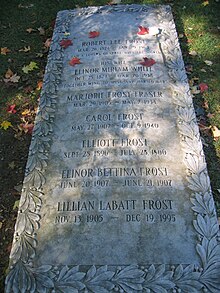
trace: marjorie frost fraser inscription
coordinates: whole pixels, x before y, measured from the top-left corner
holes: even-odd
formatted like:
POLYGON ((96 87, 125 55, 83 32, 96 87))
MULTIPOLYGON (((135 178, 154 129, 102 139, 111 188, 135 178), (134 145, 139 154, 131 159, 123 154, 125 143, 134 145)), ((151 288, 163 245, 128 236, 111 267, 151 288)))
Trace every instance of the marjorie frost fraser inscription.
POLYGON ((220 292, 220 238, 215 209, 198 129, 175 27, 169 6, 119 5, 115 7, 94 7, 63 11, 58 14, 46 70, 43 89, 32 140, 10 258, 9 272, 6 281, 6 293, 33 292, 146 292, 150 293, 181 292, 220 292))

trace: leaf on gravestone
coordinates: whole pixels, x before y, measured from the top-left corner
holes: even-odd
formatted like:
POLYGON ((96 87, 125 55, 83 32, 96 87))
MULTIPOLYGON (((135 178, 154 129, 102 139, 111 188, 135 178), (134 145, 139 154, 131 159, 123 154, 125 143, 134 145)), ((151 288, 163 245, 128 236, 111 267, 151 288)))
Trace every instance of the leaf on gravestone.
POLYGON ((220 131, 216 126, 212 126, 211 131, 212 129, 212 134, 215 141, 217 141, 220 137, 220 131))
POLYGON ((14 202, 13 210, 16 210, 14 209, 19 208, 19 204, 20 200, 18 200, 14 202))
POLYGON ((199 86, 200 92, 203 93, 203 92, 208 90, 208 85, 204 83, 200 83, 199 86))
POLYGON ((156 62, 154 59, 145 57, 143 59, 145 60, 139 63, 143 66, 149 67, 153 66, 156 62))
POLYGON ((4 48, 1 48, 1 55, 5 55, 10 52, 12 51, 6 47, 2 47, 4 48))
POLYGON ((15 108, 17 106, 14 104, 10 105, 8 105, 7 110, 8 113, 15 114, 17 112, 15 108))
POLYGON ((25 46, 25 47, 19 50, 19 52, 25 52, 26 53, 30 51, 31 49, 31 47, 29 46, 25 46))
POLYGON ((45 35, 45 29, 43 27, 39 27, 38 30, 40 35, 45 35))
POLYGON ((80 59, 76 57, 74 57, 69 61, 69 65, 74 66, 77 64, 81 64, 80 59))
POLYGON ((65 49, 72 45, 73 44, 71 40, 67 39, 62 39, 64 40, 61 40, 59 44, 60 44, 61 47, 65 49))
POLYGON ((137 35, 141 36, 149 34, 149 28, 147 27, 140 26, 138 27, 139 31, 138 30, 137 35))
POLYGON ((99 37, 100 33, 99 31, 90 31, 89 34, 89 38, 94 38, 99 37))
POLYGON ((10 127, 12 127, 12 126, 11 122, 5 120, 5 121, 2 122, 0 126, 2 128, 5 130, 6 130, 10 127))
POLYGON ((209 60, 205 60, 204 62, 209 66, 212 66, 213 64, 213 62, 209 60))
POLYGON ((31 71, 33 71, 33 70, 38 68, 38 66, 36 62, 31 61, 29 65, 23 66, 22 71, 27 74, 31 71))

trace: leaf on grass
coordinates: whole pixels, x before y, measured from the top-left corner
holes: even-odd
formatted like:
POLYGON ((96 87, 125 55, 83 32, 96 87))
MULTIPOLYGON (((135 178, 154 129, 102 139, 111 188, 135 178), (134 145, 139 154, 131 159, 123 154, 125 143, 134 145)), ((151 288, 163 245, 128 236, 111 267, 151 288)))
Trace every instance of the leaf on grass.
POLYGON ((100 33, 99 31, 90 31, 89 34, 89 38, 94 38, 99 37, 100 33))
POLYGON ((200 92, 200 88, 199 90, 198 86, 193 86, 189 89, 191 90, 191 94, 199 94, 200 92))
POLYGON ((61 40, 59 44, 60 44, 61 47, 65 49, 70 46, 73 45, 72 41, 68 39, 65 39, 61 40))
POLYGON ((81 64, 80 59, 76 57, 74 57, 69 61, 69 65, 74 66, 77 64, 81 64))
POLYGON ((208 90, 208 85, 204 83, 200 83, 199 86, 200 92, 203 93, 203 92, 208 90))
POLYGON ((30 51, 31 49, 31 47, 29 46, 25 46, 25 47, 19 50, 19 52, 25 52, 26 53, 30 51))
POLYGON ((40 35, 45 35, 45 29, 43 27, 39 27, 38 30, 40 35))
POLYGON ((13 161, 8 164, 9 168, 13 170, 14 169, 16 165, 14 161, 13 161))
POLYGON ((2 47, 4 48, 1 48, 1 55, 5 55, 10 52, 12 51, 6 47, 2 47))
POLYGON ((208 72, 203 68, 199 70, 202 72, 206 72, 204 73, 208 72))
POLYGON ((11 69, 8 69, 6 73, 5 72, 5 77, 4 82, 7 83, 9 82, 16 83, 19 81, 20 77, 20 76, 17 75, 17 73, 14 74, 11 69))
POLYGON ((212 129, 212 134, 215 141, 217 141, 220 137, 220 131, 216 126, 212 126, 211 131, 212 129))
POLYGON ((36 89, 38 90, 42 90, 41 89, 43 85, 43 81, 38 81, 36 89))
POLYGON ((25 109, 21 114, 22 116, 26 116, 31 114, 30 109, 25 109))
POLYGON ((205 7, 205 6, 209 5, 209 1, 204 1, 201 5, 205 7))
POLYGON ((10 127, 12 127, 12 126, 11 122, 7 121, 3 121, 0 126, 2 127, 0 128, 4 128, 2 129, 6 130, 10 127))
POLYGON ((29 28, 25 30, 29 33, 33 33, 32 32, 36 31, 36 30, 32 28, 29 28))
POLYGON ((19 208, 19 204, 20 200, 18 200, 14 202, 13 210, 16 210, 14 209, 19 208))
POLYGON ((34 125, 33 123, 28 124, 30 123, 23 123, 19 125, 19 128, 20 130, 26 132, 24 133, 32 134, 34 125))
POLYGON ((52 38, 48 38, 45 42, 44 45, 46 48, 50 48, 52 40, 52 38))
POLYGON ((138 30, 137 35, 142 36, 148 34, 149 34, 149 28, 141 26, 137 27, 139 28, 139 32, 138 30))
POLYGON ((28 71, 33 71, 33 70, 38 68, 38 66, 36 62, 31 61, 29 65, 23 66, 22 71, 27 74, 30 72, 28 71))
POLYGON ((213 64, 213 62, 209 60, 205 60, 204 62, 209 66, 212 66, 213 64))
POLYGON ((8 113, 15 114, 17 112, 15 108, 17 106, 14 104, 10 105, 8 105, 7 110, 8 113))
POLYGON ((189 52, 189 55, 193 56, 197 56, 198 55, 196 51, 193 50, 189 52))
POLYGON ((149 67, 153 66, 156 62, 154 59, 145 57, 143 59, 145 60, 139 63, 144 66, 149 67))

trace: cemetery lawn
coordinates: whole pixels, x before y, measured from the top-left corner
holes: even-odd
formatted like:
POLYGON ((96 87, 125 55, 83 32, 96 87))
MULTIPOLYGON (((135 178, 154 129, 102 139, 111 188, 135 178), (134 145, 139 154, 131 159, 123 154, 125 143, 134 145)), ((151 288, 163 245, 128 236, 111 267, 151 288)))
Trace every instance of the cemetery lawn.
MULTIPOLYGON (((0 31, 1 38, 0 73, 0 188, 0 292, 3 292, 4 280, 7 268, 18 205, 34 120, 40 95, 45 67, 56 14, 60 10, 73 9, 77 7, 97 5, 105 5, 111 2, 102 0, 97 1, 89 0, 85 1, 77 0, 45 0, 1 0, 0 31)), ((201 1, 146 1, 122 1, 121 4, 171 4, 175 20, 189 81, 194 97, 194 104, 205 152, 213 192, 216 202, 218 214, 220 216, 220 78, 220 26, 218 22, 220 18, 220 4, 219 0, 201 1)))

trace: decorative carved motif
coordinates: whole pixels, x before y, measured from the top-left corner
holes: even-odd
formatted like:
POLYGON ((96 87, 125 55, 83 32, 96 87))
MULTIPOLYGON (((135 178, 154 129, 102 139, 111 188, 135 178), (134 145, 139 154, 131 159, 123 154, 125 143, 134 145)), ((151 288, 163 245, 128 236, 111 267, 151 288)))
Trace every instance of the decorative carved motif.
MULTIPOLYGON (((161 24, 166 20, 166 28, 158 38, 170 78, 170 83, 173 93, 173 100, 176 106, 176 112, 178 116, 178 128, 183 149, 185 153, 185 163, 188 174, 187 179, 189 188, 192 192, 191 199, 192 207, 195 217, 193 224, 198 240, 196 250, 201 260, 201 264, 156 265, 152 264, 144 266, 133 265, 120 267, 108 266, 59 266, 45 265, 35 268, 33 264, 37 242, 37 231, 40 225, 40 210, 44 194, 43 187, 45 180, 44 173, 46 169, 53 129, 53 120, 56 108, 56 101, 58 86, 61 78, 62 68, 63 49, 59 46, 59 42, 63 37, 63 33, 68 31, 69 23, 75 13, 70 12, 66 19, 66 14, 59 13, 47 65, 43 89, 30 150, 23 190, 15 232, 10 264, 10 271, 6 279, 6 293, 23 293, 48 292, 52 293, 101 292, 144 292, 148 293, 189 292, 207 292, 216 293, 220 292, 220 239, 213 200, 198 128, 190 94, 181 53, 171 12, 169 6, 158 6, 158 18, 161 18, 161 24)), ((120 12, 143 12, 149 10, 149 6, 131 5, 103 8, 84 8, 81 14, 120 12)))

